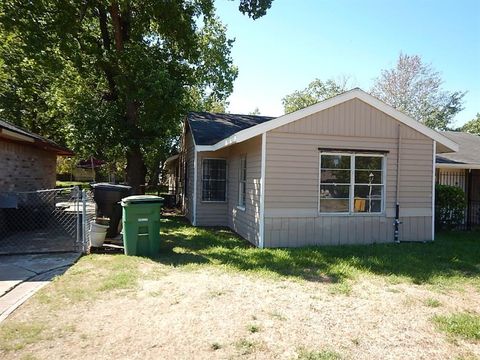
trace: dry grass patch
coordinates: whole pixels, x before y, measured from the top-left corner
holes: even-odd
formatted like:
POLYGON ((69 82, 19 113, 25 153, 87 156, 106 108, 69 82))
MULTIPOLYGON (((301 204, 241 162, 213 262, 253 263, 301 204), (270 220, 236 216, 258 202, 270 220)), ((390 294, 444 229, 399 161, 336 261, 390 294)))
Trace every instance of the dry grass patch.
POLYGON ((441 313, 455 313, 460 309, 468 310, 470 314, 480 314, 480 277, 478 241, 472 238, 440 239, 434 244, 412 244, 290 249, 256 249, 227 230, 193 228, 177 218, 167 218, 162 225, 164 242, 160 256, 156 259, 110 255, 92 255, 81 258, 70 270, 40 291, 0 326, 0 359, 16 359, 33 354, 39 358, 87 359, 91 358, 192 359, 232 358, 289 360, 296 359, 376 359, 391 358, 440 359, 463 355, 480 356, 480 342, 461 339, 455 342, 444 336, 440 336, 431 319, 441 313), (435 300, 442 304, 437 308, 435 300))

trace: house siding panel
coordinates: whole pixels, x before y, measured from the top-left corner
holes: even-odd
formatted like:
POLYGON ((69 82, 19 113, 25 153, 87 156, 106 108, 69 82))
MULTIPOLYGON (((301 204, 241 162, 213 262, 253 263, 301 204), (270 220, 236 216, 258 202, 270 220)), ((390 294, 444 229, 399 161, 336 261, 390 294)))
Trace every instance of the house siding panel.
POLYGON ((195 155, 193 139, 190 131, 187 132, 184 138, 184 144, 182 144, 182 150, 180 155, 179 186, 179 190, 183 197, 183 210, 186 217, 190 222, 193 222, 193 202, 191 201, 193 196, 194 172, 194 157, 195 155), (185 190, 185 167, 187 167, 187 187, 185 190))
POLYGON ((232 145, 229 157, 229 179, 228 224, 229 227, 253 244, 258 245, 260 197, 261 159, 261 138, 260 136, 233 146, 232 145), (238 209, 239 188, 238 183, 240 168, 240 160, 242 155, 246 156, 247 171, 246 194, 246 199, 245 210, 238 209))
POLYGON ((197 225, 202 226, 227 226, 249 241, 254 245, 258 245, 259 219, 260 183, 261 157, 261 138, 260 136, 218 151, 198 153, 197 174, 197 225), (202 201, 202 161, 209 158, 218 158, 225 159, 227 163, 227 198, 226 202, 206 202, 202 201), (246 155, 247 163, 246 203, 245 210, 238 209, 238 183, 240 160, 241 155, 246 155))
POLYGON ((431 240, 433 140, 414 130, 398 122, 386 114, 357 99, 354 99, 267 132, 267 148, 265 210, 265 234, 266 246, 336 245, 341 243, 360 244, 393 241, 393 218, 395 213, 398 133, 400 128, 401 135, 400 178, 399 200, 401 211, 400 239, 411 241, 424 241, 431 240), (367 215, 339 216, 318 214, 319 148, 377 150, 388 151, 386 158, 386 196, 385 213, 378 215, 367 215), (287 239, 277 230, 279 226, 288 233, 287 239), (280 218, 282 223, 278 225, 274 221, 280 218), (311 229, 307 234, 306 228, 311 229))
POLYGON ((221 150, 213 152, 202 152, 197 154, 198 158, 197 163, 197 196, 196 217, 197 225, 202 226, 228 226, 227 213, 229 197, 228 189, 230 178, 227 176, 227 188, 226 201, 222 202, 211 202, 202 200, 203 170, 203 160, 212 158, 225 159, 227 163, 227 174, 229 171, 229 163, 228 158, 230 150, 229 147, 221 150))

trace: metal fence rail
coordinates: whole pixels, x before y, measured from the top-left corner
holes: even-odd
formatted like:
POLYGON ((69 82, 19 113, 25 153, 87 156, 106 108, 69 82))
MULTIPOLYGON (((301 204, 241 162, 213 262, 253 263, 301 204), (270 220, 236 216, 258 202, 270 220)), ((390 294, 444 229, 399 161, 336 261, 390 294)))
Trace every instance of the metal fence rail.
POLYGON ((88 191, 80 191, 78 187, 42 190, 28 192, 0 193, 0 254, 40 253, 74 251, 79 252, 88 252, 88 239, 87 225, 92 219, 95 213, 95 204, 88 191))
POLYGON ((477 190, 480 185, 480 173, 476 170, 469 171, 462 169, 437 169, 436 174, 436 183, 439 184, 454 186, 458 187, 464 191, 467 203, 464 212, 464 218, 461 224, 457 226, 457 230, 469 230, 480 225, 480 198, 477 190))

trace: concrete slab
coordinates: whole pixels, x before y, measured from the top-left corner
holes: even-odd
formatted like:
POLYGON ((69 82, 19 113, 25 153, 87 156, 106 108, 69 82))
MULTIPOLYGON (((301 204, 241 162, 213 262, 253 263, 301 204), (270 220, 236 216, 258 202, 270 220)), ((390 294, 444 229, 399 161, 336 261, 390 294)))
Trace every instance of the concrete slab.
POLYGON ((0 297, 2 296, 20 283, 36 275, 36 273, 20 267, 13 265, 4 264, 0 264, 0 297))
POLYGON ((37 291, 48 283, 56 276, 64 273, 70 266, 74 264, 81 255, 78 253, 58 253, 56 254, 43 254, 0 256, 0 322, 3 320, 37 291))
POLYGON ((59 267, 70 265, 74 263, 78 259, 80 255, 79 253, 68 252, 66 253, 35 254, 22 255, 0 256, 0 264, 19 267, 38 274, 59 267))

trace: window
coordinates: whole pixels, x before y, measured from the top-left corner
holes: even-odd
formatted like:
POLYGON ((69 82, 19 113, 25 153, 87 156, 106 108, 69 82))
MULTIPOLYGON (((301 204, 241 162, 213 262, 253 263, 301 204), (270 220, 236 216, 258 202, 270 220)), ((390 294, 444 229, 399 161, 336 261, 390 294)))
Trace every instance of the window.
POLYGON ((378 213, 382 212, 384 200, 384 155, 376 154, 323 153, 320 153, 320 177, 319 210, 322 213, 378 213))
POLYGON ((203 162, 202 201, 217 201, 221 202, 226 201, 226 161, 222 159, 204 159, 203 162))
POLYGON ((246 194, 247 172, 247 167, 246 156, 244 155, 245 156, 241 156, 240 161, 238 187, 238 207, 245 209, 246 199, 246 194))

